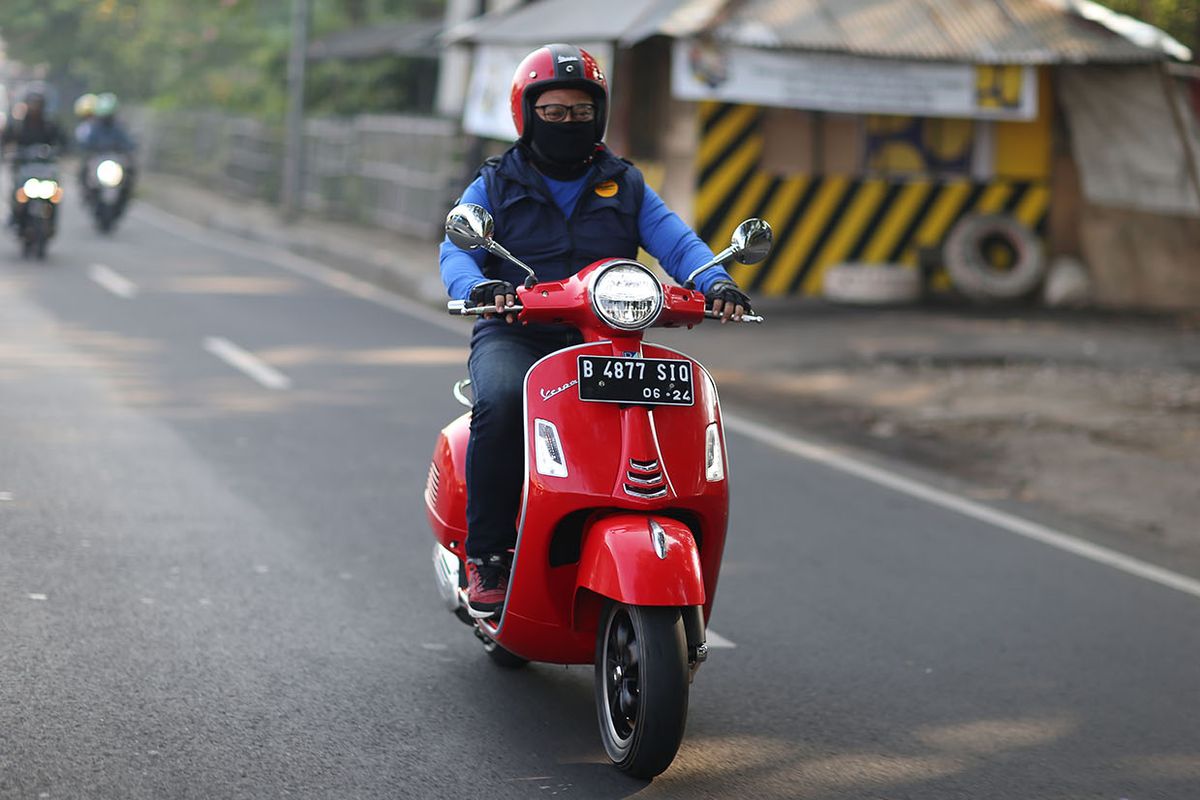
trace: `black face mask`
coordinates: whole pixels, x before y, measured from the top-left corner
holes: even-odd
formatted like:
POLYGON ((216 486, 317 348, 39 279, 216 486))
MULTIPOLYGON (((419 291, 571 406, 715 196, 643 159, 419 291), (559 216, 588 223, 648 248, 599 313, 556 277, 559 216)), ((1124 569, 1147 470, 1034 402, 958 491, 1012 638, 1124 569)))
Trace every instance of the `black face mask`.
POLYGON ((596 122, 575 122, 549 123, 536 116, 532 119, 530 146, 537 168, 550 177, 562 180, 569 180, 581 176, 588 167, 595 149, 596 122))

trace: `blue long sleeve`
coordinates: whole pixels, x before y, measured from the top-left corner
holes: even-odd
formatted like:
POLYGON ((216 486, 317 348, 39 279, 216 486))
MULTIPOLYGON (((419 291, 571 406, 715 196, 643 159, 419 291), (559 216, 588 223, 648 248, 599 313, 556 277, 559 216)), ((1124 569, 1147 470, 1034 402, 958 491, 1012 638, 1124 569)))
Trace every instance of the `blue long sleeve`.
MULTIPOLYGON (((472 287, 486 279, 482 271, 485 255, 485 250, 466 251, 457 247, 446 237, 441 244, 439 250, 440 273, 449 297, 456 299, 467 300, 472 287)), ((491 212, 482 177, 475 179, 464 192, 460 202, 476 204, 491 212)))
MULTIPOLYGON (((713 252, 678 215, 671 211, 650 187, 646 186, 638 220, 639 234, 643 248, 658 261, 669 275, 682 284, 690 272, 713 257, 713 252)), ((449 297, 466 300, 472 287, 486 279, 482 271, 485 255, 483 250, 463 251, 445 238, 440 246, 439 254, 440 272, 449 297)), ((552 195, 568 217, 587 181, 579 179, 571 182, 546 181, 552 195)), ((477 177, 466 189, 460 202, 477 204, 491 212, 483 179, 477 177)), ((697 289, 705 291, 718 280, 733 280, 725 270, 718 267, 705 272, 696 278, 697 289)))
MULTIPOLYGON (((697 267, 712 259, 714 253, 681 218, 669 209, 657 194, 647 184, 639 218, 639 233, 644 249, 659 261, 664 270, 681 284, 685 282, 689 273, 697 267)), ((733 280, 723 268, 715 267, 696 277, 696 287, 704 293, 718 280, 733 280)))

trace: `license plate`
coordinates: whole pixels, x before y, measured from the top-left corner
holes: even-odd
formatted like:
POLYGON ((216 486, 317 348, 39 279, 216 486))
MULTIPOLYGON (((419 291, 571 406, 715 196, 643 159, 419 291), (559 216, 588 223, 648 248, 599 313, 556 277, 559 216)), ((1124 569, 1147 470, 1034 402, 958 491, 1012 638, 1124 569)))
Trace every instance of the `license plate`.
POLYGON ((675 359, 624 358, 578 355, 579 396, 581 400, 630 404, 693 405, 694 401, 692 362, 675 359))

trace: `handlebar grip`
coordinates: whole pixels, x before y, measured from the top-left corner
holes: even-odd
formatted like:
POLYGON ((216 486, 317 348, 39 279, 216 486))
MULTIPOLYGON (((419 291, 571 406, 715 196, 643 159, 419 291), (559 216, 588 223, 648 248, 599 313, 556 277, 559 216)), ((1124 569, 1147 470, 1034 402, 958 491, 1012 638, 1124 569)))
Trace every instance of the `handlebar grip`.
MULTIPOLYGON (((489 313, 493 314, 497 313, 494 305, 485 305, 468 307, 465 300, 452 300, 447 302, 447 311, 450 316, 482 316, 489 313)), ((523 305, 517 304, 506 307, 504 314, 513 313, 521 313, 524 309, 523 305)))
MULTIPOLYGON (((740 320, 730 320, 735 322, 760 324, 764 322, 764 317, 760 315, 748 314, 744 314, 740 320)), ((723 315, 718 315, 709 309, 705 309, 705 317, 709 319, 721 319, 723 315)))

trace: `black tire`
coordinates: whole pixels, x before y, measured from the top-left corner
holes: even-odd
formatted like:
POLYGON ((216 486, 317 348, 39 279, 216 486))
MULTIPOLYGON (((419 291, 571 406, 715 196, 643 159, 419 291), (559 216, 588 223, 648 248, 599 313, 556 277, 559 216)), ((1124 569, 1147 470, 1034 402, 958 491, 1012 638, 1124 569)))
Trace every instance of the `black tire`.
POLYGON ((100 233, 107 234, 111 232, 113 228, 115 220, 115 211, 112 206, 105 203, 99 203, 96 208, 95 219, 97 229, 100 233))
POLYGON ((595 661, 595 699, 601 738, 608 756, 617 768, 633 777, 651 779, 670 767, 681 743, 686 723, 689 687, 686 636, 679 608, 632 606, 611 602, 605 609, 598 628, 595 661))
POLYGON ((47 239, 43 237, 36 241, 34 249, 34 254, 38 260, 45 260, 46 256, 47 239))

